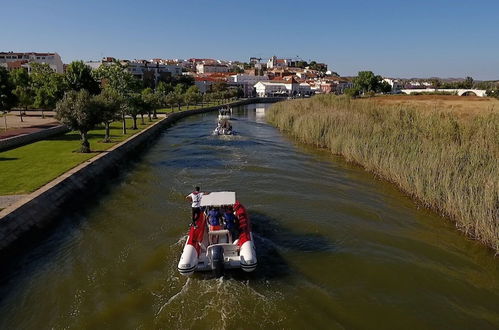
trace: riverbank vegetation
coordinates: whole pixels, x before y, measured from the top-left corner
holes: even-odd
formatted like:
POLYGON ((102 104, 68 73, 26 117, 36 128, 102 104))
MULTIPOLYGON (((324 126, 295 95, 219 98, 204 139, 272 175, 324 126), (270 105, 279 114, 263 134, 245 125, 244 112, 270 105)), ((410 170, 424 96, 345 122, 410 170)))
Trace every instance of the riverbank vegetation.
MULTIPOLYGON (((25 194, 33 191, 74 167, 119 143, 149 126, 152 122, 147 121, 143 124, 139 121, 137 130, 128 130, 127 134, 122 133, 120 122, 110 123, 110 142, 104 142, 106 131, 104 126, 88 131, 87 138, 94 148, 91 153, 74 152, 80 148, 80 135, 79 131, 73 131, 6 151, 0 152, 0 195, 25 194)), ((132 120, 127 118, 127 125, 132 125, 132 120)))
MULTIPOLYGON (((86 132, 88 143, 92 145, 91 153, 82 153, 78 152, 81 148, 81 132, 73 131, 9 150, 0 152, 0 195, 24 194, 32 192, 62 174, 87 160, 121 142, 151 125, 158 120, 151 118, 143 119, 136 121, 137 130, 129 129, 124 134, 121 121, 108 122, 86 132)), ((126 117, 125 126, 130 128, 133 124, 133 118, 126 117)), ((203 107, 198 105, 188 110, 199 109, 203 107)), ((204 104, 204 107, 213 106, 217 103, 204 104)), ((178 108, 174 108, 173 112, 178 112, 178 108)), ((188 111, 184 107, 181 111, 188 111)), ((231 105, 227 103, 222 105, 231 105)))
MULTIPOLYGON (((398 101, 402 98, 386 98, 356 99, 326 95, 321 95, 309 99, 281 102, 272 106, 266 118, 273 124, 302 142, 329 149, 332 153, 344 156, 346 160, 356 163, 379 176, 394 183, 402 190, 417 199, 423 204, 454 220, 457 227, 469 236, 481 241, 499 252, 499 106, 494 98, 484 102, 480 111, 467 112, 445 104, 445 100, 439 103, 436 96, 432 96, 434 103, 427 104, 428 95, 424 103, 398 101)), ((457 102, 458 97, 446 96, 457 102)))
POLYGON ((95 71, 81 61, 75 61, 68 65, 64 74, 57 73, 47 64, 33 63, 30 74, 24 67, 8 71, 0 66, 0 111, 19 110, 19 118, 23 122, 23 112, 31 108, 42 109, 41 115, 44 116, 43 109, 56 110, 56 118, 73 129, 81 131, 81 152, 90 152, 91 148, 85 137, 85 131, 100 123, 107 125, 114 121, 122 121, 123 134, 126 134, 125 118, 129 116, 133 119, 133 129, 137 128, 137 118, 141 116, 142 122, 145 115, 151 118, 157 119, 157 109, 167 107, 176 107, 180 112, 184 105, 187 109, 208 103, 222 104, 232 99, 244 96, 241 89, 230 87, 225 82, 217 82, 212 85, 210 90, 202 94, 195 85, 193 77, 181 75, 139 80, 128 70, 127 65, 117 61, 107 65, 102 65, 95 71), (80 104, 75 103, 78 98, 80 104))

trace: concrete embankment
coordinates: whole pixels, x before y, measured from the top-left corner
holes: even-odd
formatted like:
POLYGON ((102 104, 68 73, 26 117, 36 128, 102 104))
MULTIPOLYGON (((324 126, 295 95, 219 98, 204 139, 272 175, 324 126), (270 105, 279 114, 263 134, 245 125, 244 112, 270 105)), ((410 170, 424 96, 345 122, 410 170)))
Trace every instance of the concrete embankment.
MULTIPOLYGON (((62 214, 66 206, 74 202, 76 198, 95 190, 109 179, 110 175, 119 172, 123 165, 124 160, 128 159, 130 155, 135 154, 137 149, 151 141, 165 128, 182 118, 192 115, 218 110, 221 106, 216 106, 194 110, 191 110, 169 114, 167 117, 155 123, 146 129, 92 158, 69 171, 32 193, 25 198, 10 206, 0 212, 0 252, 10 247, 26 234, 48 226, 62 214)), ((278 98, 266 98, 262 99, 248 99, 230 103, 233 106, 256 103, 270 103, 282 100, 278 98)))

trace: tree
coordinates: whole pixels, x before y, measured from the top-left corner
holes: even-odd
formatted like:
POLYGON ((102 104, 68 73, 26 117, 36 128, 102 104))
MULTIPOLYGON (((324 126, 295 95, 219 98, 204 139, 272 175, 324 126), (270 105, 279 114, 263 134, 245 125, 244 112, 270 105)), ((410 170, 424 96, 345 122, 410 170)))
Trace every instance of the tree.
POLYGON ((174 88, 171 83, 168 84, 162 81, 159 81, 157 85, 155 91, 156 92, 161 94, 164 96, 173 91, 174 88))
POLYGON ((318 72, 325 73, 327 70, 327 65, 322 63, 318 63, 314 61, 311 61, 309 65, 309 68, 313 70, 320 71, 318 72))
POLYGON ((375 91, 377 86, 377 79, 375 75, 374 75, 372 71, 360 71, 357 77, 355 77, 353 81, 354 87, 361 91, 364 94, 370 91, 375 91))
POLYGON ((217 82, 212 85, 212 91, 215 92, 219 92, 226 91, 228 88, 228 86, 226 82, 217 82))
POLYGON ((43 112, 44 109, 53 109, 58 101, 61 100, 66 90, 66 86, 62 74, 59 74, 52 70, 48 64, 34 63, 30 63, 31 67, 31 77, 34 96, 34 107, 42 109, 42 117, 44 117, 43 112))
POLYGON ((234 98, 236 99, 244 96, 244 90, 243 92, 242 88, 238 87, 239 88, 233 88, 229 90, 229 96, 230 98, 234 98))
POLYGON ((353 81, 354 87, 358 90, 363 94, 372 94, 381 92, 385 93, 390 91, 391 87, 388 83, 384 82, 382 77, 378 75, 374 75, 373 71, 360 71, 357 77, 355 77, 353 81))
POLYGON ((178 107, 179 112, 181 108, 181 106, 184 102, 184 94, 186 90, 186 86, 182 84, 177 84, 175 87, 173 92, 175 96, 176 103, 178 107))
POLYGON ((390 93, 392 89, 392 86, 387 82, 381 79, 381 80, 378 85, 377 90, 378 92, 385 93, 390 93))
POLYGON ((63 98, 56 104, 56 118, 69 127, 74 130, 79 130, 81 137, 81 145, 80 152, 85 153, 91 152, 87 136, 88 131, 92 129, 95 125, 101 121, 99 117, 99 110, 97 104, 88 91, 83 89, 79 91, 69 91, 65 93, 63 98))
POLYGON ((442 83, 440 80, 441 79, 434 78, 430 80, 431 84, 433 88, 437 89, 441 87, 442 83))
POLYGON ((144 124, 143 115, 143 113, 147 113, 148 115, 149 121, 152 121, 151 115, 154 110, 155 113, 155 110, 159 103, 158 94, 155 94, 151 88, 145 88, 141 93, 142 102, 143 110, 145 111, 141 112, 142 118, 142 124, 144 124))
POLYGON ((86 89, 89 93, 93 95, 97 95, 100 91, 100 87, 98 81, 94 77, 92 73, 92 69, 81 61, 74 61, 67 66, 66 71, 64 75, 64 80, 68 88, 69 89, 78 91, 82 89, 86 89))
POLYGON ((110 135, 110 124, 120 118, 120 112, 122 108, 123 98, 115 91, 111 89, 104 89, 101 93, 94 98, 99 111, 99 116, 101 120, 105 126, 105 136, 103 142, 111 142, 110 135))
POLYGON ((350 88, 346 88, 344 91, 344 94, 350 97, 358 97, 356 96, 360 95, 360 90, 354 87, 350 88))
POLYGON ((100 80, 105 89, 107 88, 116 91, 124 100, 121 107, 122 124, 123 134, 126 134, 126 116, 128 112, 130 101, 130 95, 136 92, 140 86, 140 81, 135 78, 131 73, 127 71, 125 66, 121 65, 118 61, 110 65, 101 65, 95 72, 96 78, 100 80))
POLYGON ((9 76, 8 72, 5 68, 0 66, 0 110, 7 111, 11 109, 15 105, 16 101, 16 97, 13 93, 14 86, 9 76))
POLYGON ((197 87, 198 86, 193 85, 188 88, 184 96, 185 101, 187 104, 187 108, 189 108, 189 104, 196 104, 200 101, 201 97, 199 90, 197 87))
POLYGON ((464 81, 463 84, 463 88, 469 89, 473 88, 474 82, 473 78, 468 76, 467 76, 464 81))
POLYGON ((214 93, 204 93, 203 96, 203 102, 205 102, 209 103, 214 101, 213 94, 214 93))
POLYGON ((21 122, 23 122, 23 116, 22 107, 26 111, 34 102, 34 93, 32 87, 30 75, 29 75, 27 70, 23 68, 19 68, 10 72, 10 78, 15 88, 13 91, 17 98, 17 104, 20 108, 19 112, 20 116, 21 122))
POLYGON ((156 89, 153 94, 153 103, 152 101, 153 109, 153 119, 157 119, 157 109, 163 106, 163 103, 164 97, 166 94, 165 92, 156 89))
POLYGON ((486 93, 488 97, 493 97, 499 99, 499 86, 495 86, 488 89, 487 89, 486 93))
POLYGON ((177 96, 174 92, 170 92, 163 98, 163 102, 171 107, 171 111, 173 112, 173 106, 177 104, 177 96))
POLYGON ((138 129, 137 124, 137 117, 143 110, 144 109, 142 101, 141 94, 137 93, 133 93, 129 95, 128 95, 125 102, 126 102, 127 112, 132 118, 133 122, 132 130, 133 129, 135 130, 138 129))

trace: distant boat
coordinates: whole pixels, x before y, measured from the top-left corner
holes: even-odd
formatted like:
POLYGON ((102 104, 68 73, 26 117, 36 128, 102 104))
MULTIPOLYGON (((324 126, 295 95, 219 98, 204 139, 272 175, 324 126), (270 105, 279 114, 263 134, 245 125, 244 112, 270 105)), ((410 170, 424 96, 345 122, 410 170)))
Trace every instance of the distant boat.
POLYGON ((223 109, 223 108, 219 110, 219 111, 217 127, 213 130, 213 135, 232 135, 233 133, 232 129, 232 125, 230 122, 231 116, 230 114, 232 110, 231 108, 223 109))

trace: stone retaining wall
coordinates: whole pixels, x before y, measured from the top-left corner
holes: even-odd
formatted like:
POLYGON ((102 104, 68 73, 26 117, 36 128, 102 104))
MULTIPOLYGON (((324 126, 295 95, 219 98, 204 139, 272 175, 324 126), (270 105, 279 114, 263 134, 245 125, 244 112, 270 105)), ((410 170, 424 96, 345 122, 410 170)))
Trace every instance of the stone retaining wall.
MULTIPOLYGON (((124 159, 140 146, 153 139, 166 127, 180 119, 191 115, 218 110, 220 106, 206 108, 173 113, 131 137, 81 164, 52 181, 31 194, 24 199, 0 211, 0 252, 9 247, 25 234, 31 231, 43 228, 59 217, 65 206, 79 196, 99 186, 108 179, 109 172, 119 171, 124 159)), ((282 99, 266 98, 264 99, 249 99, 236 102, 231 104, 233 106, 256 103, 263 103, 276 102, 282 99)))
POLYGON ((70 130, 64 125, 57 126, 41 130, 37 132, 15 136, 9 138, 1 139, 0 142, 0 151, 17 147, 34 142, 40 140, 44 139, 51 136, 60 134, 68 132, 70 130))

